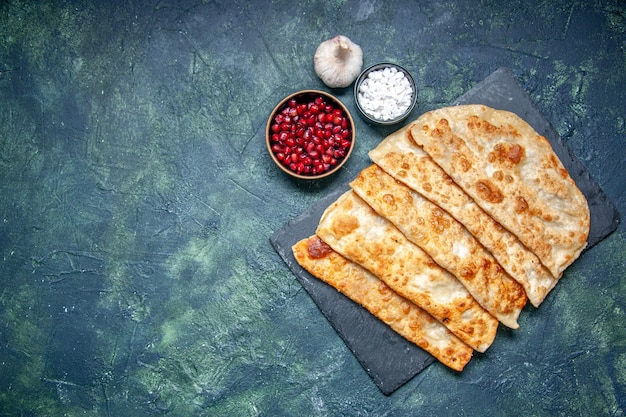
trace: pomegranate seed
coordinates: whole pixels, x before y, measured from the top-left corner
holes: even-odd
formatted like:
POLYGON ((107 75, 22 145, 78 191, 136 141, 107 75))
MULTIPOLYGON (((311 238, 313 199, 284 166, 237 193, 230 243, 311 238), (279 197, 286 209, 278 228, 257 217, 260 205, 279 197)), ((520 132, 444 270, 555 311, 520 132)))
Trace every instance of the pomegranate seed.
POLYGON ((289 100, 285 106, 277 113, 270 125, 271 140, 272 144, 271 149, 277 160, 293 172, 304 175, 319 175, 330 169, 341 161, 346 156, 351 145, 351 132, 348 119, 341 108, 336 107, 331 103, 326 103, 322 96, 317 96, 310 102, 299 102, 294 98, 289 100))
POLYGON ((308 127, 307 127, 304 132, 302 136, 305 141, 309 141, 311 140, 313 135, 312 130, 312 128, 308 127))

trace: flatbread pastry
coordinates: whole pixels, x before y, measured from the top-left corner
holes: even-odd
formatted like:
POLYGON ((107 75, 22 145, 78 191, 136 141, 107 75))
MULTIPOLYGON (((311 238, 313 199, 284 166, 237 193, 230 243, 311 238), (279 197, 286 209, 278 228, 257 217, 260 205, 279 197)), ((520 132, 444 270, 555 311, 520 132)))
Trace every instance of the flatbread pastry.
POLYGON ((574 261, 585 247, 589 231, 590 217, 586 199, 552 149, 550 143, 522 119, 513 113, 494 109, 483 105, 465 105, 443 108, 422 114, 410 127, 411 138, 482 208, 499 223, 518 237, 521 242, 534 252, 555 277, 560 277, 564 269, 574 261))
POLYGON ((478 352, 485 352, 495 338, 498 324, 498 320, 480 306, 463 285, 450 273, 438 265, 421 249, 409 241, 392 223, 380 216, 368 205, 352 191, 348 191, 326 209, 317 227, 316 234, 338 253, 367 269, 387 284, 392 290, 425 310, 448 328, 454 334, 478 352))
POLYGON ((438 206, 393 178, 375 164, 362 171, 350 185, 354 191, 380 215, 392 222, 410 241, 417 245, 434 259, 436 263, 457 277, 479 304, 506 326, 515 329, 520 328, 517 319, 527 301, 524 289, 519 283, 509 276, 493 257, 473 236, 466 228, 438 206))
POLYGON ((541 263, 535 254, 527 248, 511 233, 505 229, 476 204, 432 159, 427 153, 409 139, 409 130, 412 125, 410 124, 389 135, 375 148, 369 152, 370 159, 388 173, 445 210, 464 226, 494 257, 510 276, 523 286, 530 302, 537 308, 558 281, 541 263))
MULTIPOLYGON (((300 265, 315 277, 327 283, 352 300, 359 304, 402 336, 431 354, 443 364, 457 371, 462 371, 473 355, 472 349, 431 316, 413 303, 395 293, 382 281, 365 269, 341 256, 316 236, 312 236, 301 240, 292 247, 295 258, 300 265)), ((379 353, 385 356, 385 351, 379 353)))

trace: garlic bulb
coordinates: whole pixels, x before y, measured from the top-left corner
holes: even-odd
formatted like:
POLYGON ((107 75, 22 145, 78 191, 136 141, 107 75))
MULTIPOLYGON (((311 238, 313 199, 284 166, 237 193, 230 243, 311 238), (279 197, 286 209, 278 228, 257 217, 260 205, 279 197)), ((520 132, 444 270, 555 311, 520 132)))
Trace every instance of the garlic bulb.
POLYGON ((314 56, 314 63, 315 71, 319 78, 330 88, 341 88, 349 86, 358 76, 362 68, 363 60, 362 48, 347 37, 342 35, 338 35, 321 43, 318 47, 314 56))

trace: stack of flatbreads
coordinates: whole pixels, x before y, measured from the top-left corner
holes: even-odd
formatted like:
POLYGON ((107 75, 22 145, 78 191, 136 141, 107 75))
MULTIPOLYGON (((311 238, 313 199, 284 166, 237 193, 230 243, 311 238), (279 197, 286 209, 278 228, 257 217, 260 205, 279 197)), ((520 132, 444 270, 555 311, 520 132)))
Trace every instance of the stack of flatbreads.
POLYGON ((364 307, 408 340, 424 349, 448 367, 461 371, 470 360, 474 351, 485 352, 493 342, 499 323, 513 329, 519 329, 518 317, 528 301, 537 308, 556 284, 564 271, 580 254, 586 245, 590 221, 587 201, 553 151, 548 141, 517 115, 481 105, 465 105, 432 110, 385 139, 368 154, 373 162, 350 183, 350 189, 324 211, 314 236, 299 241, 292 248, 296 259, 302 267, 364 307))

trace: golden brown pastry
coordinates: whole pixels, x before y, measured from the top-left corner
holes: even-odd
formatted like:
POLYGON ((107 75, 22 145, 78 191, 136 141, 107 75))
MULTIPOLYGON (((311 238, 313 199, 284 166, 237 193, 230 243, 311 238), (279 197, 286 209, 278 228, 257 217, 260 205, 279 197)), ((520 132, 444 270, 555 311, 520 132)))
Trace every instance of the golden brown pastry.
POLYGON ((499 223, 519 238, 521 242, 534 252, 555 277, 560 277, 564 269, 574 261, 585 247, 589 231, 590 217, 587 201, 570 176, 545 137, 541 136, 525 121, 513 113, 494 109, 481 105, 465 105, 443 108, 426 113, 413 123, 410 130, 411 138, 482 208, 499 223))
POLYGON ((391 134, 369 153, 370 158, 385 171, 445 210, 466 227, 512 277, 523 286, 530 301, 535 307, 539 306, 558 281, 541 263, 535 254, 527 248, 511 233, 494 220, 483 210, 418 146, 411 142, 408 132, 412 125, 408 125, 391 134))
POLYGON ((392 223, 380 216, 368 205, 352 191, 348 191, 326 209, 317 228, 316 234, 333 249, 345 257, 367 269, 383 281, 398 294, 408 299, 426 311, 442 323, 454 334, 478 352, 485 352, 494 340, 498 324, 498 320, 483 309, 462 284, 451 274, 439 266, 422 250, 406 238, 392 223))
POLYGON ((337 253, 316 236, 311 236, 296 243, 292 248, 295 257, 298 263, 315 277, 327 283, 355 302, 361 305, 399 334, 431 354, 443 364, 457 371, 462 371, 473 355, 472 349, 431 316, 413 303, 395 293, 383 282, 371 273, 337 253))
POLYGON ((420 247, 441 266, 457 277, 475 299, 489 312, 505 325, 515 329, 520 328, 516 320, 528 300, 523 287, 506 273, 493 257, 473 236, 468 230, 442 209, 405 185, 396 180, 375 164, 362 171, 351 184, 352 189, 380 215, 392 222, 408 239, 420 247))

